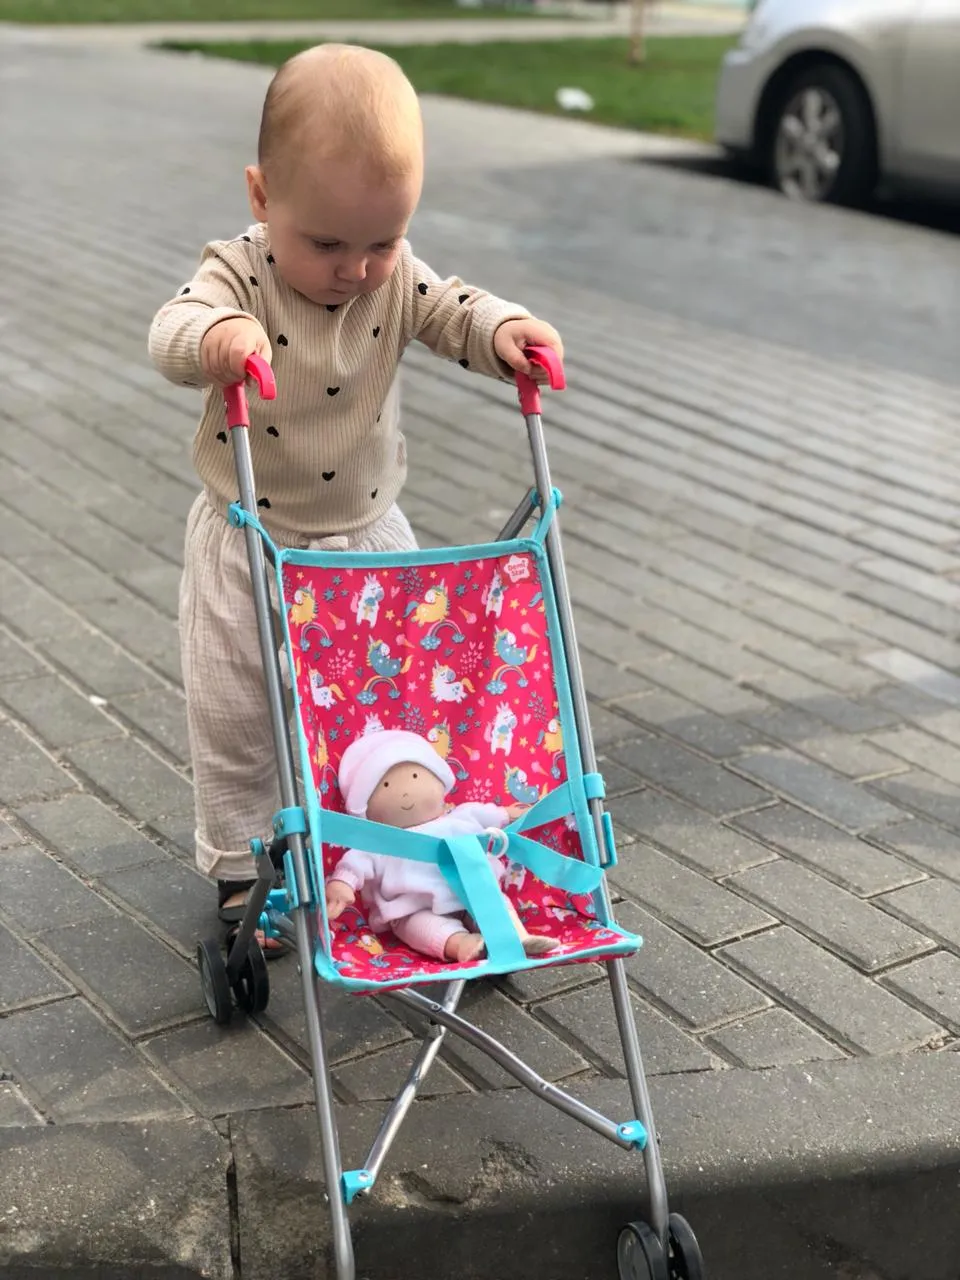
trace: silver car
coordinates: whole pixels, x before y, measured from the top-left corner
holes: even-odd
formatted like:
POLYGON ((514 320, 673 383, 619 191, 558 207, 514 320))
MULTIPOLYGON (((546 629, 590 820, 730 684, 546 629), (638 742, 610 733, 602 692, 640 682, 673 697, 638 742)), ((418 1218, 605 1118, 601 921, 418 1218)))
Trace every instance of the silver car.
POLYGON ((726 55, 719 79, 716 103, 716 140, 730 152, 762 165, 773 184, 790 198, 856 205, 869 196, 880 180, 911 185, 960 188, 960 0, 756 0, 738 46, 726 55))

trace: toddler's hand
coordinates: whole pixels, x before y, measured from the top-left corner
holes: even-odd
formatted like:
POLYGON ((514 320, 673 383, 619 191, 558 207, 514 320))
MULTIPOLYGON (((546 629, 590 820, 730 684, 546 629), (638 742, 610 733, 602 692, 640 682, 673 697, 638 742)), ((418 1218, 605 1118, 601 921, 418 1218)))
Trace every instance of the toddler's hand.
POLYGON ((273 358, 268 338, 259 322, 252 318, 237 318, 220 321, 208 330, 201 342, 200 353, 202 373, 207 381, 224 386, 244 380, 246 359, 253 354, 261 355, 269 364, 273 358))
POLYGON ((514 804, 507 807, 506 811, 510 822, 518 820, 528 810, 529 806, 518 804, 514 804))
POLYGON ((531 364, 524 354, 524 348, 531 346, 546 346, 555 351, 562 361, 564 352, 562 341, 557 331, 548 323, 532 318, 506 321, 497 328, 494 337, 494 348, 497 355, 514 370, 527 374, 539 383, 547 382, 547 372, 540 366, 531 364))
POLYGON ((332 921, 338 918, 345 908, 352 905, 355 901, 355 892, 344 882, 330 879, 325 886, 325 896, 328 919, 332 921))

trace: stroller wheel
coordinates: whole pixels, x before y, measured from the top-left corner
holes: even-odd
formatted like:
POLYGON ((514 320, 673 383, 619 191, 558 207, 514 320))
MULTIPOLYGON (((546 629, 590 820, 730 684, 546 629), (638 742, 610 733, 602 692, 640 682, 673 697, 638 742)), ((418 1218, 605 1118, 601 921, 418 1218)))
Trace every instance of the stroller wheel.
POLYGON ((704 1274, 702 1255, 698 1243, 691 1227, 683 1217, 677 1214, 671 1214, 669 1218, 668 1257, 668 1272, 669 1280, 703 1280, 704 1274))
POLYGON ((233 1002, 224 959, 217 940, 207 939, 198 943, 196 955, 204 999, 210 1014, 219 1025, 226 1025, 232 1020, 233 1002))
POLYGON ((638 1221, 628 1225, 621 1230, 618 1240, 617 1253, 619 1280, 672 1280, 659 1238, 646 1222, 638 1221))
POLYGON ((262 949, 255 938, 251 938, 243 964, 233 986, 233 991, 238 1005, 246 1014, 256 1014, 264 1011, 269 1003, 270 986, 266 960, 262 949))

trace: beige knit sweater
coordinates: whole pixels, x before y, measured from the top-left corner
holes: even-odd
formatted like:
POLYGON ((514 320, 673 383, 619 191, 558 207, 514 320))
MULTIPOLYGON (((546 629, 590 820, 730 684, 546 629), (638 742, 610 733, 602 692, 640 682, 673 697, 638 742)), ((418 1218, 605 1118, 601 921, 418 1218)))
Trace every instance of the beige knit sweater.
MULTIPOLYGON (((207 244, 195 277, 156 314, 149 334, 149 353, 159 371, 174 384, 203 386, 199 354, 202 337, 218 320, 247 315, 261 322, 272 347, 277 399, 263 403, 250 391, 250 439, 261 519, 278 536, 317 538, 354 531, 381 517, 396 500, 406 477, 406 448, 399 426, 399 399, 395 381, 399 359, 410 340, 419 339, 437 354, 492 378, 512 378, 512 371, 494 355, 493 333, 505 320, 528 317, 527 311, 453 278, 444 280, 413 256, 406 242, 394 273, 380 289, 334 308, 314 304, 282 282, 273 263, 265 225, 257 224, 237 239, 207 244)), ((222 511, 239 496, 220 390, 208 386, 194 445, 194 463, 211 501, 222 511)))

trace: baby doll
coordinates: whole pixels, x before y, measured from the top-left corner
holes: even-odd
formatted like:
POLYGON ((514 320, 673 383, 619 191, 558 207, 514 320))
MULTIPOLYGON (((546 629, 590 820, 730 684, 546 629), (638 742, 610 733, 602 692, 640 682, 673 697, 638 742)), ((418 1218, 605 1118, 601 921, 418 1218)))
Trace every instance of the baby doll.
MULTIPOLYGON (((450 767, 424 738, 410 731, 380 729, 356 739, 344 752, 339 769, 339 784, 348 813, 378 822, 439 836, 474 834, 493 827, 502 828, 520 816, 524 807, 471 803, 449 806, 444 802, 455 781, 450 767)), ((351 849, 341 858, 325 887, 328 918, 334 920, 361 894, 371 930, 379 933, 390 930, 412 949, 435 958, 465 963, 483 956, 485 940, 465 919, 465 908, 436 865, 396 856, 351 849)), ((560 945, 553 938, 528 934, 508 898, 503 898, 527 955, 543 955, 560 945)), ((498 884, 504 879, 505 867, 497 857, 487 855, 498 884)))

